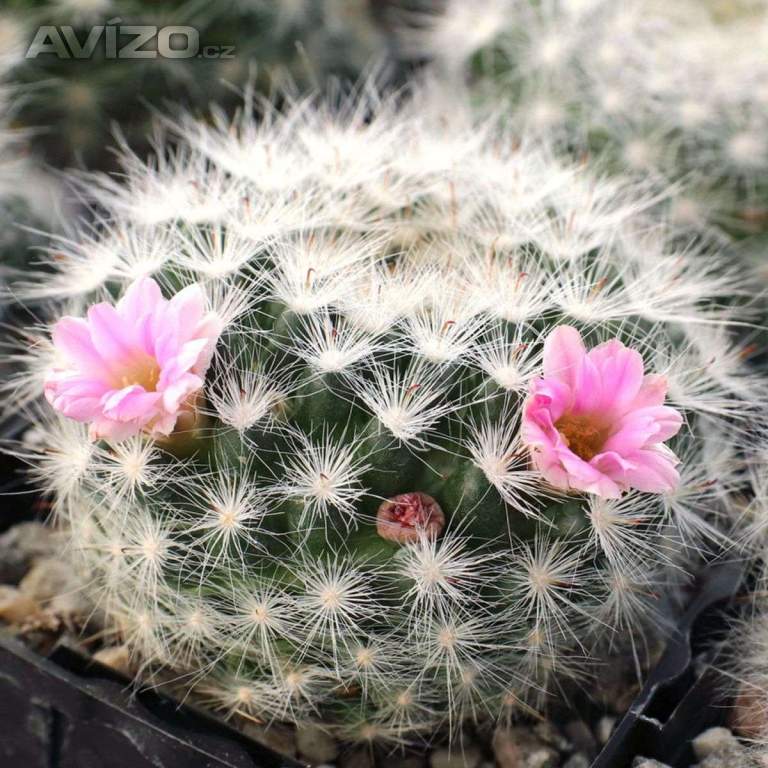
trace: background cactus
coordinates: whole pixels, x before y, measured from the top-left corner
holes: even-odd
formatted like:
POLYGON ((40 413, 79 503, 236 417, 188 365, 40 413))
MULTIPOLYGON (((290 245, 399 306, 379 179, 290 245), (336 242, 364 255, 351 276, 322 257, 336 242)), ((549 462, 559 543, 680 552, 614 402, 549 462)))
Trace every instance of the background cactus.
MULTIPOLYGON (((123 181, 92 175, 85 184, 100 214, 100 226, 57 251, 52 270, 15 287, 23 295, 51 300, 75 316, 98 299, 114 300, 150 274, 169 295, 198 284, 223 328, 203 388, 189 399, 172 435, 92 441, 87 428, 44 405, 36 416, 40 450, 19 449, 54 500, 57 518, 69 533, 69 555, 83 574, 83 588, 142 663, 142 678, 169 668, 207 704, 230 715, 326 723, 345 738, 398 741, 439 728, 540 707, 572 681, 584 681, 593 660, 612 652, 643 654, 645 632, 662 630, 678 583, 694 560, 728 544, 736 491, 744 484, 740 451, 764 403, 764 384, 754 379, 729 331, 748 316, 749 292, 736 272, 725 267, 714 248, 680 243, 651 211, 665 203, 635 180, 594 176, 586 167, 559 162, 544 143, 431 109, 425 93, 398 107, 373 93, 334 105, 310 98, 279 111, 249 99, 234 120, 168 122, 158 156, 145 163, 123 148, 123 181), (666 445, 680 455, 680 480, 662 493, 634 489, 622 494, 566 492, 545 481, 524 430, 526 397, 542 373, 543 344, 563 325, 580 330, 589 347, 616 338, 643 355, 646 371, 686 424, 666 445)), ((30 402, 61 357, 42 328, 25 374, 10 383, 14 404, 30 402)), ((573 423, 561 433, 586 451, 598 437, 573 423)), ((151 366, 138 375, 150 390, 159 375, 151 366)))
MULTIPOLYGON (((107 59, 103 36, 91 56, 61 58, 49 52, 25 59, 15 76, 27 95, 17 118, 23 125, 35 128, 34 149, 49 163, 57 167, 114 168, 114 158, 110 149, 116 124, 137 151, 145 149, 154 109, 162 109, 174 105, 204 111, 211 102, 232 106, 238 99, 235 92, 256 71, 260 87, 269 92, 292 81, 299 86, 314 86, 332 76, 355 82, 372 57, 381 53, 380 35, 369 19, 365 0, 296 0, 292 2, 270 2, 266 0, 226 0, 216 3, 188 0, 9 0, 5 13, 9 25, 24 29, 21 45, 22 57, 42 25, 72 26, 79 41, 84 42, 94 27, 187 25, 198 29, 200 45, 232 48, 220 57, 107 59)), ((132 39, 127 33, 119 38, 121 47, 132 39)), ((156 40, 145 47, 152 51, 156 40)))
POLYGON ((726 646, 727 663, 723 664, 725 675, 725 693, 733 703, 731 714, 731 724, 741 736, 754 744, 757 754, 765 756, 768 752, 768 670, 766 666, 768 632, 765 613, 760 611, 735 626, 726 646))
POLYGON ((768 34, 768 5, 762 0, 695 0, 672 3, 649 0, 615 3, 608 0, 553 0, 546 2, 490 0, 469 7, 459 1, 417 3, 394 3, 389 16, 402 58, 432 61, 431 71, 455 89, 456 83, 470 83, 472 96, 482 110, 503 114, 503 119, 520 130, 550 133, 569 153, 596 155, 606 169, 653 180, 661 190, 676 185, 675 202, 668 211, 672 223, 695 236, 725 241, 731 236, 752 238, 740 247, 747 261, 764 265, 767 195, 764 179, 768 166, 766 60, 761 54, 768 34), (475 33, 466 35, 469 14, 475 33))
POLYGON ((751 600, 741 600, 741 610, 734 617, 734 625, 723 650, 725 661, 722 666, 728 683, 726 694, 735 699, 735 710, 732 717, 734 723, 746 738, 753 740, 768 755, 768 614, 766 610, 768 594, 768 447, 764 434, 762 440, 757 440, 754 449, 750 452, 748 465, 753 493, 745 503, 740 522, 742 545, 750 556, 751 566, 748 583, 751 600))
POLYGON ((59 182, 28 154, 29 135, 15 126, 14 121, 22 103, 21 95, 12 85, 14 72, 22 60, 24 31, 12 18, 0 14, 0 142, 0 306, 0 313, 5 309, 7 280, 18 268, 28 265, 34 258, 33 248, 41 246, 46 242, 41 232, 60 228, 64 205, 59 182))

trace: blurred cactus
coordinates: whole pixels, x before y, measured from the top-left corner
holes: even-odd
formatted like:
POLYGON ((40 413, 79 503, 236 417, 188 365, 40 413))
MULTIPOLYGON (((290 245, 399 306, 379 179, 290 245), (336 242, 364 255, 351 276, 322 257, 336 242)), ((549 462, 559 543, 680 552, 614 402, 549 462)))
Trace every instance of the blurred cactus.
POLYGON ((63 206, 60 183, 31 158, 28 148, 30 134, 15 128, 16 117, 23 104, 21 94, 12 85, 13 73, 22 60, 24 32, 10 17, 0 13, 0 138, 0 304, 7 301, 6 280, 11 273, 30 264, 34 259, 33 248, 46 242, 41 232, 58 228, 58 222, 63 206))
POLYGON ((81 184, 101 214, 100 225, 57 247, 51 270, 16 286, 21 295, 54 301, 71 316, 40 332, 24 374, 4 385, 14 407, 25 407, 45 389, 50 403, 36 413, 42 450, 22 449, 69 535, 69 555, 84 575, 84 589, 140 661, 144 678, 159 669, 173 669, 211 708, 266 720, 320 720, 344 738, 395 741, 539 707, 609 652, 641 647, 645 633, 663 631, 666 601, 660 596, 692 559, 727 544, 741 474, 740 450, 765 401, 764 384, 754 378, 729 333, 750 293, 712 248, 676 247, 674 234, 649 213, 665 203, 633 179, 604 178, 556 158, 544 141, 432 109, 425 93, 398 108, 372 91, 334 106, 310 98, 278 110, 251 98, 233 119, 167 121, 154 158, 146 162, 122 148, 122 179, 89 175, 81 184))
POLYGON ((482 110, 499 114, 519 131, 549 134, 568 152, 596 154, 606 169, 654 180, 661 190, 675 184, 676 204, 669 209, 672 223, 687 233, 723 241, 726 236, 765 233, 768 222, 768 86, 768 59, 762 54, 768 44, 768 5, 762 0, 686 0, 670 3, 659 0, 634 0, 618 3, 607 0, 487 0, 469 5, 458 0, 403 2, 393 2, 388 16, 401 58, 431 61, 431 72, 455 90, 457 83, 471 85, 471 94, 482 110))
MULTIPOLYGON (((191 58, 111 58, 106 55, 105 40, 110 33, 102 33, 92 55, 60 58, 57 54, 43 52, 26 58, 15 74, 26 96, 18 117, 22 124, 37 129, 33 137, 36 150, 54 167, 82 165, 88 168, 113 168, 114 156, 109 152, 116 124, 138 151, 149 132, 153 109, 179 105, 202 111, 212 102, 234 104, 239 97, 235 94, 256 68, 261 88, 268 92, 291 81, 299 86, 314 85, 332 76, 354 82, 382 47, 375 27, 369 20, 365 0, 297 0, 274 2, 267 0, 224 0, 214 3, 191 0, 11 0, 5 16, 23 22, 26 33, 21 50, 25 53, 43 25, 71 26, 80 44, 85 42, 96 26, 118 31, 118 50, 134 38, 126 28, 133 25, 168 26, 191 26, 199 32, 200 54, 191 58)), ((54 32, 65 52, 73 50, 62 32, 54 32)), ((157 39, 143 46, 148 50, 157 50, 157 39)), ((171 45, 183 47, 177 38, 171 45)))

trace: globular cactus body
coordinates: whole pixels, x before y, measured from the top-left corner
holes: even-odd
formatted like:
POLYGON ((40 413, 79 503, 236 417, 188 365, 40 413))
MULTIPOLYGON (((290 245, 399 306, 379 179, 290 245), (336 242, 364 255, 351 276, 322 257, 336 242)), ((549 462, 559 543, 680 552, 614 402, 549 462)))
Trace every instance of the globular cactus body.
POLYGON ((320 720, 350 738, 402 738, 543 703, 555 682, 582 676, 592 659, 663 622, 658 597, 666 573, 680 571, 685 555, 725 537, 740 443, 763 394, 729 343, 728 328, 742 313, 731 297, 743 288, 714 253, 680 249, 647 213, 658 202, 632 182, 601 179, 554 159, 543 144, 517 141, 490 125, 431 115, 426 97, 397 106, 373 95, 331 108, 316 100, 207 125, 182 117, 159 158, 146 164, 126 153, 124 184, 100 176, 88 180, 104 224, 97 234, 57 249, 58 274, 33 279, 16 290, 59 300, 70 318, 56 324, 52 346, 42 336, 27 378, 13 382, 22 401, 44 381, 48 399, 39 416, 44 452, 29 459, 50 491, 90 595, 145 666, 182 673, 202 700, 225 712, 269 719, 320 720), (86 290, 72 275, 99 270, 86 290))

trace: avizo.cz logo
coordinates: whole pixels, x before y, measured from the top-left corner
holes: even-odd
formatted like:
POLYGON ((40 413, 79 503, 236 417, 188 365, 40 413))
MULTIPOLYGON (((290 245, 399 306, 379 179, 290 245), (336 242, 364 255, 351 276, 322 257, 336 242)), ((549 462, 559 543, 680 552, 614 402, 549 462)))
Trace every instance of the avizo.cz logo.
POLYGON ((154 59, 158 58, 177 59, 199 58, 218 59, 234 58, 235 47, 226 45, 201 45, 199 31, 193 27, 172 25, 160 27, 149 25, 122 24, 122 19, 116 17, 105 24, 91 27, 83 38, 79 38, 73 26, 40 26, 26 53, 26 58, 33 59, 43 55, 53 55, 60 59, 90 59, 99 45, 103 46, 104 57, 110 59, 154 59))

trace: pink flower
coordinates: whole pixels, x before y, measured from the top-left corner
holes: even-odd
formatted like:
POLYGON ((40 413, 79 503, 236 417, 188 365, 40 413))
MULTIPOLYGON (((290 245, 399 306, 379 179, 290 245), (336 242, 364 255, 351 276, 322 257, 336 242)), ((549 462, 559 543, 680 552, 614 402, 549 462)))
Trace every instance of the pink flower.
POLYGON ((678 432, 682 423, 681 413, 664 404, 667 388, 665 377, 645 374, 642 356, 616 339, 603 343, 587 352, 578 330, 568 326, 559 326, 552 331, 545 342, 543 364, 544 377, 533 381, 524 408, 522 435, 532 454, 536 467, 554 487, 587 492, 613 498, 632 488, 646 492, 661 493, 674 489, 679 481, 677 456, 663 443, 678 432))
POLYGON ((67 316, 58 321, 52 331, 57 360, 45 379, 45 396, 55 409, 74 420, 90 423, 91 437, 120 440, 143 431, 156 435, 167 435, 173 430, 180 412, 191 403, 193 393, 201 389, 221 328, 220 318, 206 310, 206 298, 198 285, 189 286, 168 300, 164 299, 156 282, 150 278, 142 278, 133 283, 116 305, 101 302, 89 308, 86 319, 67 316))

